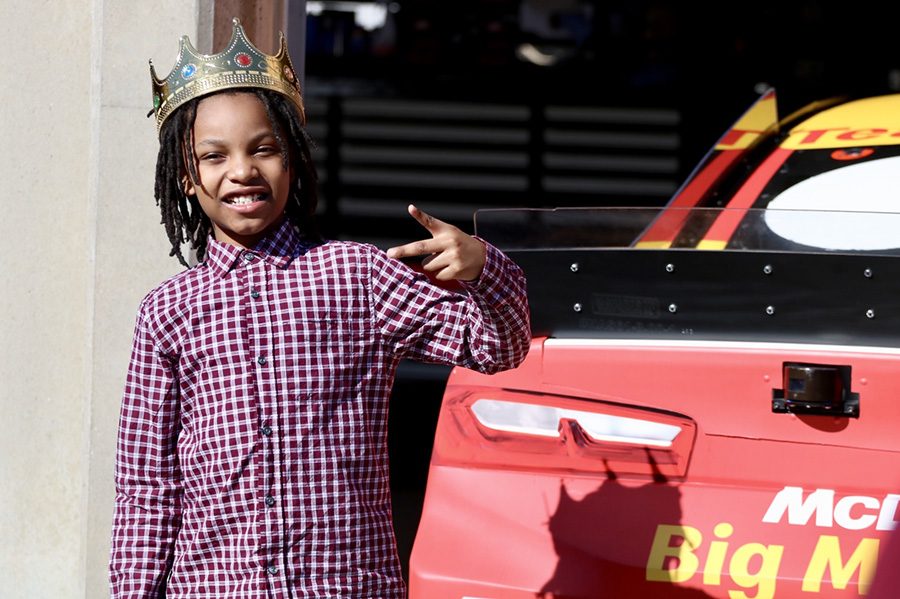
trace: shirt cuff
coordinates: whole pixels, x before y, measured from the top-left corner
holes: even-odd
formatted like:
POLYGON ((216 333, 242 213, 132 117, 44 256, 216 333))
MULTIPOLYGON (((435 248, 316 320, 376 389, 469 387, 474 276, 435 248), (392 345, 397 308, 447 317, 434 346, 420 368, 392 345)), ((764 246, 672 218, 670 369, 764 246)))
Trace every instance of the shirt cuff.
POLYGON ((502 296, 503 282, 510 276, 505 272, 509 260, 500 250, 480 237, 474 236, 486 246, 486 257, 485 264, 479 277, 470 281, 458 281, 466 290, 479 295, 489 297, 493 295, 502 296))

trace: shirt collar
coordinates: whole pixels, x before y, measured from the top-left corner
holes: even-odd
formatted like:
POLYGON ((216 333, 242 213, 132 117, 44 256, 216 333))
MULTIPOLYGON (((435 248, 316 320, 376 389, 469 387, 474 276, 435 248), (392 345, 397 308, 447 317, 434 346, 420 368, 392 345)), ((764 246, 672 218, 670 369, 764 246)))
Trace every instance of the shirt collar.
POLYGON ((246 249, 227 243, 216 241, 211 234, 207 243, 205 264, 218 276, 223 276, 231 270, 261 258, 278 268, 286 268, 292 260, 306 252, 312 246, 298 234, 288 218, 284 218, 280 224, 261 239, 257 243, 252 249, 246 249))

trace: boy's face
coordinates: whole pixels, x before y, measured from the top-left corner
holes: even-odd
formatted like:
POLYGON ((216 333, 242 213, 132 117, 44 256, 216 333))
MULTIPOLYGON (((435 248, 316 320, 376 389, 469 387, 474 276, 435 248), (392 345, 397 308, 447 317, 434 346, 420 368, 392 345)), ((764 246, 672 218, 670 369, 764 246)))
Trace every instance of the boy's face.
POLYGON ((281 221, 288 199, 292 177, 290 171, 283 169, 281 151, 263 105, 255 95, 244 93, 220 93, 204 99, 198 103, 193 131, 194 149, 200 182, 186 181, 186 193, 196 196, 204 212, 211 220, 216 240, 247 248, 253 247, 270 229, 281 221))

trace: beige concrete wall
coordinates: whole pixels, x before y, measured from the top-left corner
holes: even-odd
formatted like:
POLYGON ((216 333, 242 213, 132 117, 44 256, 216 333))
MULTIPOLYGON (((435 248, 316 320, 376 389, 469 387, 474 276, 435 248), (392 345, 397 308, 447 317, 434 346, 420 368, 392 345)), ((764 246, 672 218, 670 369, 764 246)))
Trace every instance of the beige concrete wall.
POLYGON ((6 209, 0 221, 0 239, 7 250, 1 262, 0 307, 0 470, 4 478, 0 493, 0 574, 2 587, 16 590, 10 596, 45 596, 36 590, 45 588, 48 596, 67 596, 71 582, 81 580, 82 510, 85 430, 82 425, 87 400, 86 352, 88 295, 85 283, 92 272, 88 260, 87 211, 90 130, 84 125, 90 119, 90 10, 81 2, 60 3, 41 20, 33 18, 33 10, 48 9, 49 3, 32 7, 6 1, 0 7, 0 32, 8 59, 0 73, 0 101, 5 108, 0 119, 2 202, 6 209), (49 562, 55 565, 58 579, 48 584, 49 562), (63 51, 60 40, 69 42, 63 51))
POLYGON ((136 307, 144 292, 180 268, 168 255, 167 242, 151 192, 157 144, 152 120, 145 117, 151 100, 147 60, 152 57, 160 72, 167 72, 174 60, 180 35, 189 34, 201 47, 211 39, 211 31, 198 32, 198 23, 211 24, 208 13, 211 0, 52 0, 24 2, 0 2, 0 30, 7 55, 0 73, 0 139, 3 145, 0 175, 4 213, 0 220, 0 240, 6 250, 0 264, 0 460, 0 595, 7 597, 97 598, 107 596, 106 566, 113 493, 112 473, 116 426, 136 307))

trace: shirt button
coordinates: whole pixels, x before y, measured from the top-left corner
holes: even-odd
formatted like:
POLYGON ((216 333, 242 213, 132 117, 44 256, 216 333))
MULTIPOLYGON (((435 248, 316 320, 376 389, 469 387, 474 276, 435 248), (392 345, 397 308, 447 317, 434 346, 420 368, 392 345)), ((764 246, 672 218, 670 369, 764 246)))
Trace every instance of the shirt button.
POLYGON ((250 252, 245 252, 243 255, 243 259, 247 262, 251 262, 255 259, 256 255, 250 252))
POLYGON ((251 290, 250 294, 253 299, 256 299, 260 297, 260 292, 256 289, 252 289, 254 290, 251 290))
POLYGON ((273 565, 271 565, 267 568, 267 572, 271 575, 275 575, 278 571, 278 567, 273 565))
POLYGON ((272 433, 272 428, 268 425, 263 425, 261 428, 261 432, 264 436, 269 437, 272 433))
POLYGON ((267 364, 267 360, 265 356, 259 356, 257 359, 258 364, 263 365, 267 364))
POLYGON ((269 507, 273 507, 275 504, 275 499, 272 495, 267 495, 265 498, 265 504, 269 507))

